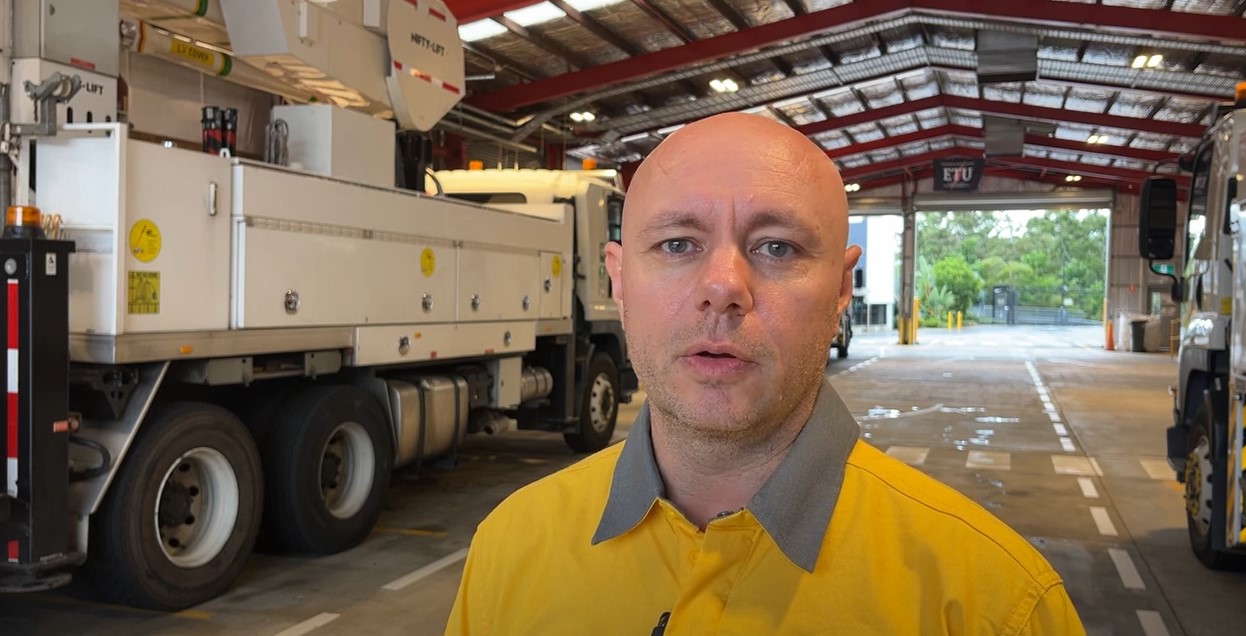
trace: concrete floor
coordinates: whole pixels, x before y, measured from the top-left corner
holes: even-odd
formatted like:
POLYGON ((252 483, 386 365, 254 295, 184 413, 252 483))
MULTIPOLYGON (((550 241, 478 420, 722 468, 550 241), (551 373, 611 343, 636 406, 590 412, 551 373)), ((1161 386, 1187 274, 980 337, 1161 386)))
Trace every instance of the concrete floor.
MULTIPOLYGON (((1187 544, 1181 491, 1163 460, 1164 428, 1168 424, 1174 361, 1165 354, 1103 352, 1100 329, 975 327, 959 332, 923 329, 918 346, 896 347, 892 334, 860 334, 846 360, 833 360, 826 371, 860 421, 868 441, 967 494, 1030 539, 1062 574, 1091 635, 1240 634, 1246 621, 1246 573, 1209 573, 1193 558, 1187 544)), ((471 439, 457 468, 428 471, 418 480, 396 480, 379 527, 363 547, 319 560, 257 554, 232 592, 193 610, 169 615, 98 604, 84 585, 33 595, 0 597, 0 634, 245 634, 291 636, 298 634, 441 634, 458 581, 462 556, 477 522, 498 502, 517 487, 576 461, 558 435, 521 432, 471 439)), ((618 438, 625 436, 638 404, 622 410, 618 438)))

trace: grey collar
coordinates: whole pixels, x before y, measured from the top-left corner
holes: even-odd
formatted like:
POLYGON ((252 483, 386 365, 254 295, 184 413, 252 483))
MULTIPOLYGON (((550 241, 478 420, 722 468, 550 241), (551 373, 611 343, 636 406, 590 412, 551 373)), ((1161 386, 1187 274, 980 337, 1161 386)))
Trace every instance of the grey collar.
MULTIPOLYGON (((847 459, 860 433, 859 425, 828 381, 824 381, 811 416, 775 472, 746 506, 785 555, 796 565, 809 572, 813 570, 839 494, 847 459)), ((607 502, 592 541, 593 545, 625 534, 641 522, 657 499, 666 493, 653 455, 648 403, 640 410, 617 461, 607 502)))

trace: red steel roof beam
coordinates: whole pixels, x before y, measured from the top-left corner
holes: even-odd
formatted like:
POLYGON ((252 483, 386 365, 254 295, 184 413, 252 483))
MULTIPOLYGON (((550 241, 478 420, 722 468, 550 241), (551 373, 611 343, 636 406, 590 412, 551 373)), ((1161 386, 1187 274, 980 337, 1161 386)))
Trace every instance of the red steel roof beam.
MULTIPOLYGON (((765 47, 914 10, 1077 27, 1087 26, 1152 34, 1169 34, 1215 39, 1225 42, 1246 43, 1246 18, 1094 4, 1068 3, 1038 0, 872 0, 868 2, 856 2, 783 20, 530 83, 513 86, 473 97, 470 102, 485 109, 502 112, 581 93, 605 86, 627 82, 765 47)), ((451 8, 462 22, 522 6, 502 0, 451 0, 451 8)))

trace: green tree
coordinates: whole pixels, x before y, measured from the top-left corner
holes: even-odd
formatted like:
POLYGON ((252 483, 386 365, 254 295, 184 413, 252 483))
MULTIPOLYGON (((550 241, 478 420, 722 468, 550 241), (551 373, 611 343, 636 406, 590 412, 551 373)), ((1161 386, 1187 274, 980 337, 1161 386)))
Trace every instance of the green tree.
POLYGON ((936 262, 933 267, 933 275, 939 286, 945 289, 952 297, 950 309, 958 311, 967 311, 971 303, 976 300, 983 284, 976 272, 971 268, 963 255, 959 254, 951 254, 936 262))

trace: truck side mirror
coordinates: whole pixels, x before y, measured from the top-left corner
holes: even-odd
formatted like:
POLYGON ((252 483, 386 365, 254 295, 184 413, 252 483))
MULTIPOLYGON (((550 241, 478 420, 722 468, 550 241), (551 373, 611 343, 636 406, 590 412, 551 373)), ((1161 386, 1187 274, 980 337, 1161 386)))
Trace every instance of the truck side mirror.
POLYGON ((853 285, 854 289, 859 289, 864 287, 864 273, 862 269, 858 268, 854 269, 853 276, 853 285))
POLYGON ((1177 209, 1177 183, 1174 179, 1162 177, 1152 177, 1143 184, 1140 197, 1139 222, 1139 255, 1148 260, 1167 260, 1173 257, 1174 251, 1177 209))

